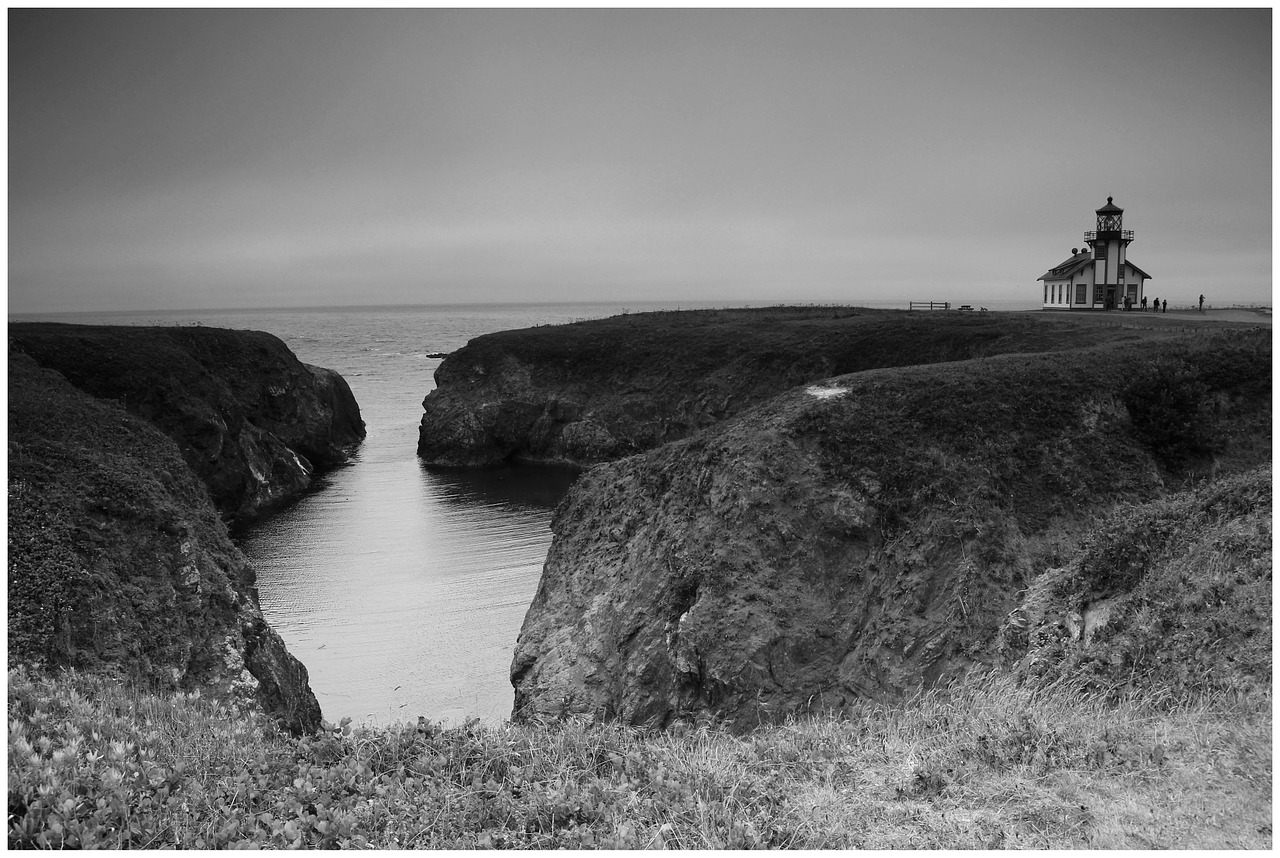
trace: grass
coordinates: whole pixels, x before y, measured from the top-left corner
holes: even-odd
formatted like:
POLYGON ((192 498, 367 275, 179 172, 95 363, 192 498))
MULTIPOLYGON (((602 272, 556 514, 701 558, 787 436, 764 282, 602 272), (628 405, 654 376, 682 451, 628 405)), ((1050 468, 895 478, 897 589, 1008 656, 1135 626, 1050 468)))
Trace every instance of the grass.
POLYGON ((1269 848, 1271 690, 1239 688, 1175 702, 1157 693, 1108 702, 1055 689, 1035 691, 994 675, 889 706, 868 703, 840 716, 814 717, 735 736, 706 726, 655 733, 583 720, 552 724, 441 727, 424 721, 387 728, 329 726, 317 736, 292 739, 255 715, 206 696, 152 693, 100 675, 37 677, 9 671, 9 846, 94 847, 652 848, 1269 848))
POLYGON ((1021 644, 1011 647, 1020 658, 1016 669, 1045 681, 1071 682, 1081 689, 1102 690, 1123 684, 1199 693, 1272 681, 1272 468, 1265 466, 1142 505, 1123 505, 1084 539, 1078 553, 1067 566, 1038 575, 1024 596, 1019 627, 1006 625, 1007 643, 1021 637, 1021 644), (1087 645, 1073 645, 1091 611, 1107 618, 1087 633, 1087 645))
POLYGON ((1269 332, 1202 335, 1155 342, 1088 348, 1061 355, 1005 355, 977 363, 909 368, 847 378, 850 394, 811 406, 796 422, 798 433, 814 437, 833 471, 852 481, 870 470, 885 488, 878 500, 889 512, 905 514, 941 501, 969 509, 995 503, 1030 530, 1036 522, 1081 506, 1104 507, 1117 497, 1150 498, 1154 480, 1176 484, 1204 470, 1211 455, 1242 449, 1249 466, 1269 459, 1271 356, 1269 332), (1254 439, 1265 437, 1266 445, 1257 450, 1254 439), (1163 478, 1151 466, 1151 459, 1161 466, 1163 478))

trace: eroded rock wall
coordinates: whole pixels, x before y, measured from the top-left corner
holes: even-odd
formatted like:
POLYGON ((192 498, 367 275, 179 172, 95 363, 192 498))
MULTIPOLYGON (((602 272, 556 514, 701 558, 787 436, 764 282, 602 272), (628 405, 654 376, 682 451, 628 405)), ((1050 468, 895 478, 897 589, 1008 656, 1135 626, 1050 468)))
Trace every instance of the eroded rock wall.
POLYGON ((26 323, 9 325, 10 348, 63 375, 74 386, 97 398, 112 400, 160 429, 177 443, 185 461, 206 484, 217 508, 229 518, 251 518, 306 491, 318 471, 344 462, 365 435, 359 407, 339 373, 301 363, 279 339, 267 333, 198 327, 157 328, 26 323))
POLYGON ((116 671, 172 687, 199 687, 253 698, 295 733, 316 729, 321 713, 304 668, 287 650, 258 607, 253 571, 229 538, 226 525, 174 440, 115 401, 94 398, 23 353, 9 352, 8 649, 10 663, 116 671))
POLYGON ((659 727, 679 718, 714 717, 745 727, 809 710, 838 709, 856 697, 892 698, 995 660, 1000 626, 1035 573, 1069 555, 1083 527, 1119 503, 1155 498, 1179 477, 1135 417, 1138 379, 1147 398, 1167 404, 1158 382, 1196 372, 1196 400, 1183 402, 1190 470, 1270 455, 1270 332, 1226 336, 1205 337, 863 372, 796 388, 684 441, 592 469, 581 477, 554 516, 554 539, 537 593, 521 630, 511 670, 517 717, 554 717, 581 712, 659 727), (1171 366, 1163 375, 1136 369, 1171 366))

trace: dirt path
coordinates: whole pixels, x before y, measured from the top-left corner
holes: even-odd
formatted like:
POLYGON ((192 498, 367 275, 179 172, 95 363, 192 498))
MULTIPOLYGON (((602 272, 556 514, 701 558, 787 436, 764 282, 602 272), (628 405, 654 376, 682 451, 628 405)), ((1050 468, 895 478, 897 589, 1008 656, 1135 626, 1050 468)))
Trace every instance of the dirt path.
POLYGON ((1125 323, 1159 325, 1180 325, 1192 323, 1272 324, 1272 314, 1269 308, 1252 309, 1240 308, 1225 309, 1209 309, 1202 312, 1194 309, 1183 309, 1157 313, 1146 311, 1075 312, 1052 310, 1041 310, 1028 312, 1058 315, 1073 320, 1094 320, 1100 322, 1114 323, 1118 321, 1125 323))
POLYGON ((1208 309, 1202 312, 1195 310, 1175 310, 1162 314, 1182 320, 1247 322, 1271 324, 1272 318, 1271 308, 1250 309, 1246 308, 1227 308, 1225 309, 1208 309))

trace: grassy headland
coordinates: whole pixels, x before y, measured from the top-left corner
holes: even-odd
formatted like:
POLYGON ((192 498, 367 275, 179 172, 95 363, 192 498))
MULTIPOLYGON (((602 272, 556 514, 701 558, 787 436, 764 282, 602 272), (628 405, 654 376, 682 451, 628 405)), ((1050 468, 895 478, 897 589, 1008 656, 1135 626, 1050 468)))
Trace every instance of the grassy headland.
POLYGON ((1163 320, 1153 314, 934 313, 842 307, 773 307, 749 309, 653 312, 495 333, 478 337, 445 359, 436 373, 436 388, 426 396, 418 453, 428 464, 449 467, 495 464, 509 459, 587 464, 613 460, 683 438, 804 383, 874 369, 943 363, 1016 353, 1058 352, 1107 343, 1163 340, 1185 335, 1189 327, 1170 316, 1163 320))
MULTIPOLYGON (((137 671, 33 670, 15 663, 13 645, 64 640, 62 614, 33 612, 29 624, 10 625, 8 784, 10 847, 178 847, 1185 848, 1271 848, 1271 516, 1269 340, 1204 332, 1193 349, 1149 320, 1048 320, 1028 315, 1006 320, 976 316, 907 321, 920 364, 1002 354, 971 379, 960 366, 936 370, 955 382, 941 391, 909 383, 928 368, 879 371, 840 383, 868 394, 825 399, 795 392, 731 420, 736 405, 707 414, 739 433, 766 415, 802 405, 816 461, 848 488, 874 470, 888 532, 934 501, 967 509, 964 539, 984 539, 986 523, 1023 528, 1045 559, 1007 592, 1016 611, 990 624, 1004 658, 951 682, 891 703, 854 699, 838 713, 813 712, 745 732, 690 718, 660 732, 584 718, 445 728, 422 720, 385 728, 327 724, 317 733, 293 737, 248 699, 173 687, 137 671), (1095 348, 1112 355, 1117 338, 1138 356, 1096 408, 1080 408, 1066 396, 1085 376, 1018 353, 1095 348), (1142 489, 1115 493, 1094 509, 1096 473, 1073 466, 1088 460, 1142 489), (1066 457, 1097 422, 1116 430, 1098 456, 1066 457), (1010 401, 1008 380, 1034 372, 1044 391, 1010 401), (911 437, 928 455, 905 460, 888 455, 897 437, 911 437)), ((12 373, 11 432, 10 526, 31 544, 10 556, 10 598, 39 607, 47 585, 78 586, 82 558, 66 546, 94 546, 103 522, 153 540, 172 521, 175 559, 193 530, 167 484, 198 490, 172 443, 161 458, 130 448, 149 431, 121 408, 96 404, 48 378, 12 373), (53 407, 85 418, 60 424, 41 415, 53 407), (132 459, 161 462, 165 473, 145 475, 132 459)), ((752 388, 738 373, 784 387, 862 370, 825 357, 801 368, 766 343, 778 320, 744 314, 728 321, 762 320, 759 338, 726 328, 708 351, 735 350, 745 363, 707 376, 696 398, 712 404, 752 388)), ((846 342, 851 361, 873 355, 893 337, 869 316, 859 340, 831 308, 794 313, 802 347, 833 325, 828 345, 846 342)), ((625 330, 641 323, 625 317, 601 327, 567 326, 602 353, 627 355, 625 330)), ((690 363, 656 344, 627 358, 634 370, 676 378, 690 363)), ((224 550, 216 515, 208 508, 210 544, 224 550)), ((628 407, 639 414, 653 392, 636 389, 628 407)), ((565 379, 580 378, 588 363, 564 366, 565 379)), ((714 322, 706 315, 675 317, 672 324, 714 322)), ((556 333, 527 334, 550 349, 556 333)), ((876 366, 905 366, 887 351, 876 366)), ((1005 562, 975 554, 986 569, 1005 562)))

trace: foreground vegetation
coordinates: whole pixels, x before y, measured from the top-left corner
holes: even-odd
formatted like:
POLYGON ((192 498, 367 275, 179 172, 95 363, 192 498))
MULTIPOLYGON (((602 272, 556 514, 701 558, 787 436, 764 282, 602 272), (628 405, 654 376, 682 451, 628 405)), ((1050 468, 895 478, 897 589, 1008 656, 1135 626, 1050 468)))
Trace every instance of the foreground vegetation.
POLYGON ((199 695, 160 695, 97 676, 34 678, 19 670, 9 672, 9 846, 14 847, 273 847, 932 848, 1265 848, 1271 845, 1271 692, 1238 690, 1175 704, 1157 694, 1131 695, 1117 703, 1052 689, 1035 691, 992 676, 891 707, 869 703, 840 717, 817 717, 738 736, 707 727, 653 733, 593 722, 441 728, 425 721, 388 728, 331 727, 316 736, 292 739, 260 718, 199 695))

